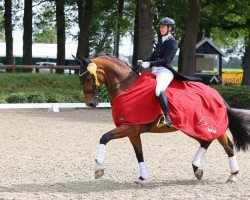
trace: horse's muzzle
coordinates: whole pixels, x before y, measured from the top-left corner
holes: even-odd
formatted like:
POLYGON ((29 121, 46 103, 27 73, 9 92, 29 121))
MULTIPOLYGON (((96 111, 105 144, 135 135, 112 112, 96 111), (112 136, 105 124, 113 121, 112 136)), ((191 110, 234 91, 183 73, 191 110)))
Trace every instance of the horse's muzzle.
POLYGON ((96 98, 91 98, 87 103, 86 101, 86 106, 92 108, 96 108, 96 107, 98 104, 98 99, 96 98))

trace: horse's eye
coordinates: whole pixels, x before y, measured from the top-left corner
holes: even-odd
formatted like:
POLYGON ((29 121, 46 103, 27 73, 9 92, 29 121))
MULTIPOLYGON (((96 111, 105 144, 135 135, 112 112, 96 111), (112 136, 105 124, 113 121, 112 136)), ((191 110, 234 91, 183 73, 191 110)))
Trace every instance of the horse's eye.
POLYGON ((91 78, 86 78, 85 82, 87 83, 91 82, 91 78))

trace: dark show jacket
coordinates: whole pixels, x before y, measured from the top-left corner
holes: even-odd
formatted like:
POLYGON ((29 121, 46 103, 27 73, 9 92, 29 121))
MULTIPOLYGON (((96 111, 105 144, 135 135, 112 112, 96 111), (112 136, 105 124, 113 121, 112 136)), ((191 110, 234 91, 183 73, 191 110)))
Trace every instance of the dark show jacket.
POLYGON ((160 67, 164 67, 168 69, 173 73, 175 78, 182 81, 197 81, 201 82, 202 80, 198 78, 192 77, 188 77, 181 74, 174 70, 171 63, 178 49, 178 45, 177 42, 173 36, 168 39, 166 39, 162 44, 162 40, 160 39, 157 44, 155 49, 149 58, 144 61, 149 62, 150 62, 150 67, 155 67, 159 66, 160 67))
POLYGON ((171 38, 167 39, 162 43, 162 42, 161 38, 158 42, 154 51, 151 55, 146 61, 150 62, 150 67, 155 67, 159 66, 168 68, 172 68, 172 64, 171 63, 178 49, 177 42, 174 38, 175 37, 169 37, 171 38))

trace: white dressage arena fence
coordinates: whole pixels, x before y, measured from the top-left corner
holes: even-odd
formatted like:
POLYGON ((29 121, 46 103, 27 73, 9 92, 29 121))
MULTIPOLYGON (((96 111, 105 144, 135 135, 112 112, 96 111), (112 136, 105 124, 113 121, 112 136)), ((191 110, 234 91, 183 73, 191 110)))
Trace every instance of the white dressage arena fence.
MULTIPOLYGON (((17 103, 15 104, 0 104, 0 109, 48 109, 49 111, 58 112, 60 108, 65 109, 69 108, 70 109, 75 108, 73 109, 82 108, 89 108, 83 103, 17 103)), ((96 107, 99 108, 111 108, 111 107, 110 103, 98 103, 100 104, 96 107)))
MULTIPOLYGON (((0 109, 48 109, 48 111, 58 112, 61 110, 59 110, 60 108, 65 109, 72 109, 89 108, 83 103, 14 103, 12 104, 0 104, 0 109)), ((111 104, 109 103, 99 103, 97 107, 98 108, 111 108, 111 104)), ((250 110, 242 109, 237 109, 235 110, 240 110, 245 112, 249 112, 250 114, 250 110)))

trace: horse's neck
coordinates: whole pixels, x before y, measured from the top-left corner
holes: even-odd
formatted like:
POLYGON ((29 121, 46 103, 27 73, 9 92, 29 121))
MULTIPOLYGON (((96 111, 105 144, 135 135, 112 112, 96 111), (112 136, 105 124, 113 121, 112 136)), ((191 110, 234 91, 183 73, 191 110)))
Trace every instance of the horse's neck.
POLYGON ((138 78, 139 76, 138 74, 133 72, 129 67, 125 66, 122 65, 124 64, 117 64, 109 65, 111 64, 107 62, 107 64, 104 69, 106 78, 105 77, 106 81, 105 84, 107 89, 109 92, 111 99, 112 99, 121 93, 125 90, 131 87, 135 82, 138 78))

